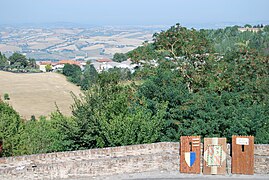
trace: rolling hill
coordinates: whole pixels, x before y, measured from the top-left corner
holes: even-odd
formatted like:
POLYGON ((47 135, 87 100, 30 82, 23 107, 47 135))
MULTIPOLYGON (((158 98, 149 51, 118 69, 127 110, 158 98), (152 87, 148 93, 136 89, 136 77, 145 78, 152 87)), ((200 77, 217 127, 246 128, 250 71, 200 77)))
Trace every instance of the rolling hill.
POLYGON ((71 95, 72 91, 75 95, 79 95, 81 93, 80 88, 67 81, 63 75, 55 73, 29 73, 25 74, 19 73, 13 73, 0 71, 0 91, 1 99, 5 99, 3 97, 5 93, 9 93, 10 100, 6 101, 24 118, 29 119, 34 114, 36 118, 42 115, 47 116, 52 112, 56 110, 56 103, 63 115, 71 115, 71 110, 70 106, 74 101, 71 95))

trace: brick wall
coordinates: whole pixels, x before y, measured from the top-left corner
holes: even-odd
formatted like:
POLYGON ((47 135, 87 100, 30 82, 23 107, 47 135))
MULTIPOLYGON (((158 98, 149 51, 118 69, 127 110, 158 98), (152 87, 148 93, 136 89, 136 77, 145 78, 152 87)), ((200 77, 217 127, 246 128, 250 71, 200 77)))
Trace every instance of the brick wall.
MULTIPOLYGON (((86 150, 43 154, 3 158, 0 158, 0 179, 9 179, 13 178, 20 179, 54 179, 87 176, 112 175, 112 174, 129 173, 151 171, 179 171, 179 143, 165 142, 160 143, 127 146, 107 148, 86 150)), ((264 174, 269 174, 269 145, 255 145, 255 173, 264 174)), ((230 157, 228 157, 228 174, 230 167, 230 157)))

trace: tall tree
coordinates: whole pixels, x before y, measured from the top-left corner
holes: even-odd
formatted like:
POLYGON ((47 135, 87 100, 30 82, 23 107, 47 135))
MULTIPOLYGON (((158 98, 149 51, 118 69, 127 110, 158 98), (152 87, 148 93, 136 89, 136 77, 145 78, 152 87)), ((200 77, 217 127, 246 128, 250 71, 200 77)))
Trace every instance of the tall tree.
POLYGON ((170 57, 176 59, 180 56, 185 56, 189 57, 194 54, 201 54, 209 52, 211 48, 210 42, 205 37, 204 33, 197 31, 194 29, 190 30, 186 28, 181 26, 180 24, 177 24, 166 31, 163 31, 159 33, 155 33, 153 36, 154 44, 159 51, 168 52, 170 57))
POLYGON ((92 64, 87 64, 84 70, 83 74, 83 78, 80 85, 81 85, 81 89, 86 90, 87 90, 91 87, 97 82, 98 74, 98 73, 92 64))
POLYGON ((6 67, 4 66, 8 65, 8 60, 5 55, 0 52, 0 68, 2 67, 6 67))

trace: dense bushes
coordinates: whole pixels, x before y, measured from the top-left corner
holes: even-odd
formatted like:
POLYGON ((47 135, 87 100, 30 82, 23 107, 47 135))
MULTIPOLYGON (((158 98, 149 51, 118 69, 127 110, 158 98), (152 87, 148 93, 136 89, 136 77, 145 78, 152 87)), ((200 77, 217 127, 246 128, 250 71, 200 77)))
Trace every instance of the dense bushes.
POLYGON ((254 52, 241 53, 239 51, 231 60, 226 57, 219 61, 206 60, 205 67, 199 69, 189 68, 189 76, 184 76, 179 64, 178 70, 171 70, 168 65, 163 66, 162 63, 156 70, 155 75, 150 77, 138 90, 140 97, 146 97, 146 101, 150 104, 168 102, 168 106, 164 118, 168 126, 164 138, 167 140, 173 140, 177 141, 180 136, 185 135, 200 135, 203 137, 210 136, 227 137, 230 142, 231 135, 255 135, 255 143, 269 143, 268 130, 269 115, 268 110, 269 94, 266 89, 269 84, 269 58, 260 56, 254 52))
POLYGON ((19 150, 19 146, 20 138, 19 134, 21 130, 22 126, 22 120, 21 120, 19 115, 12 107, 5 103, 0 101, 0 139, 3 143, 3 150, 2 155, 5 156, 10 156, 15 155, 17 154, 19 150))

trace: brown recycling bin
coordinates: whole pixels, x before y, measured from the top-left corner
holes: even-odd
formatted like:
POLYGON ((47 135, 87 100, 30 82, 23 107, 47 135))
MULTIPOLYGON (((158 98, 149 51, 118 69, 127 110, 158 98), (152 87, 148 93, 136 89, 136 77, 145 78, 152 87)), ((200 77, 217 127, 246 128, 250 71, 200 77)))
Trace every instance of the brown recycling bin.
POLYGON ((226 138, 204 138, 204 159, 203 174, 207 175, 212 174, 226 174, 226 159, 227 149, 226 138))
POLYGON ((252 136, 232 136, 232 173, 235 174, 244 174, 253 175, 254 173, 254 137, 252 136))
POLYGON ((199 174, 200 172, 200 155, 201 151, 200 142, 200 136, 181 136, 180 141, 180 172, 183 173, 190 173, 199 174))

